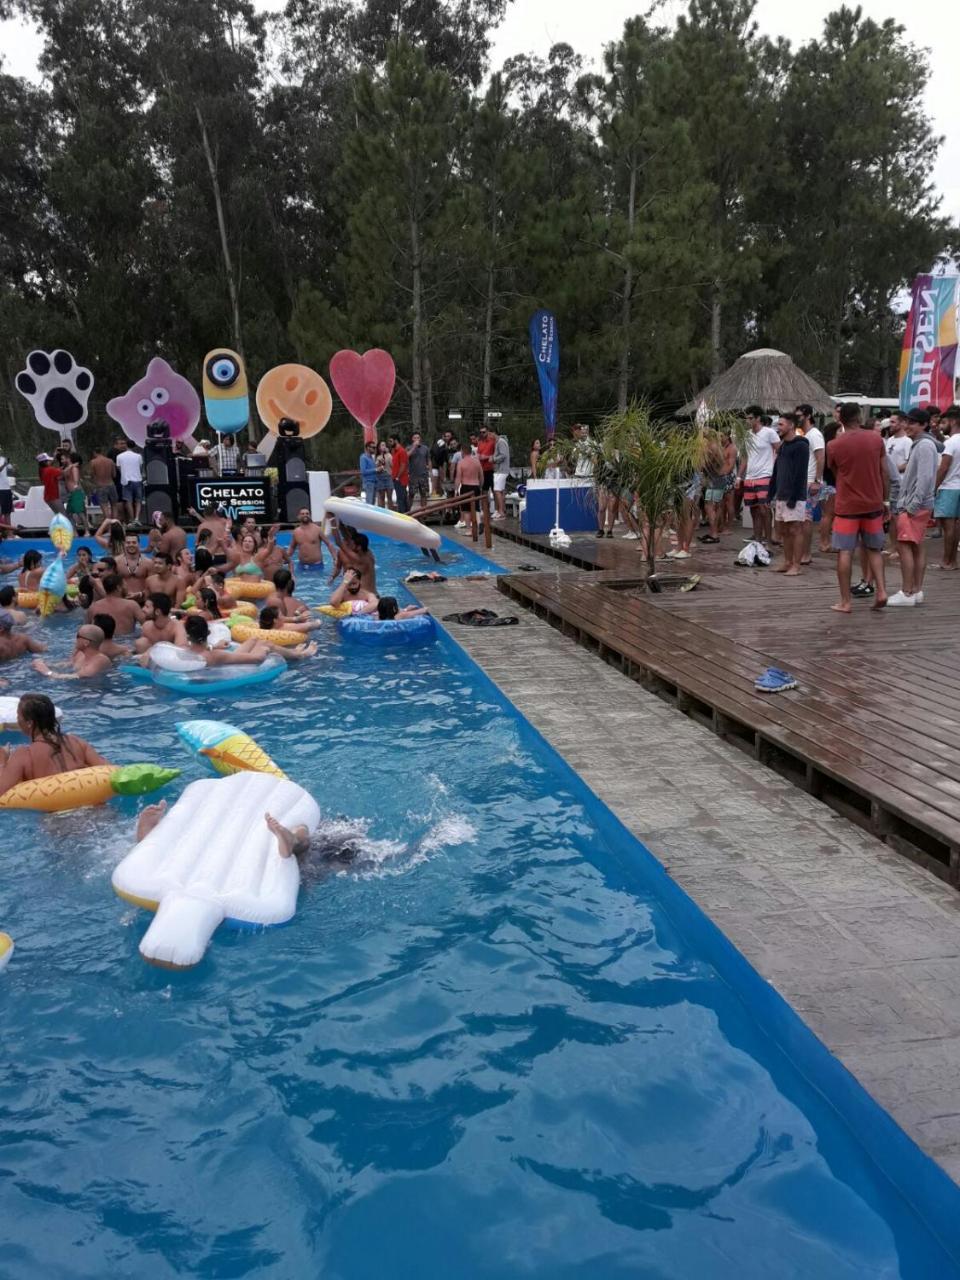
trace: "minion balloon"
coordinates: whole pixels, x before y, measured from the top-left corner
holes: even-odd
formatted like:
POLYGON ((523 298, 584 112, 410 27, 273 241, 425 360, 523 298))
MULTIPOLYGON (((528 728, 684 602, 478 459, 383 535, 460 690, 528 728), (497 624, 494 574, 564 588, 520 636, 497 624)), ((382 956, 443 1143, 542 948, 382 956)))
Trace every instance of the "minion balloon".
POLYGON ((247 379, 243 359, 235 352, 228 349, 214 349, 204 357, 202 384, 205 415, 209 426, 219 434, 235 434, 247 426, 249 419, 249 400, 247 379))

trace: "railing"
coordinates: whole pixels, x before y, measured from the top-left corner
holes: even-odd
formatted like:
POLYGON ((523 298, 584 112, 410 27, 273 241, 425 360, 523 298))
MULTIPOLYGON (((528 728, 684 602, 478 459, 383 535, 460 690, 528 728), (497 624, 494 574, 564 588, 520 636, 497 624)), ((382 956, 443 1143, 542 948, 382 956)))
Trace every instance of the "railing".
MULTIPOLYGON (((475 544, 478 540, 480 506, 486 499, 486 494, 476 495, 472 494, 431 504, 406 513, 423 523, 426 517, 441 513, 447 510, 468 508, 471 530, 471 539, 475 544)), ((489 510, 483 522, 484 545, 487 550, 492 548, 491 516, 489 510)))

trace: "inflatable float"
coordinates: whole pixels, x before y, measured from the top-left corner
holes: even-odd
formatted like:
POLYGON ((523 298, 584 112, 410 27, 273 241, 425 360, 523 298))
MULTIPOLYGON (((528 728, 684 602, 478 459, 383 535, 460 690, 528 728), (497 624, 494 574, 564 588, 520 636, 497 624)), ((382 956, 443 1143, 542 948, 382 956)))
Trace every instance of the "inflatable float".
POLYGON ((293 647, 306 643, 308 638, 306 634, 296 631, 286 630, 281 628, 266 630, 251 624, 250 619, 239 619, 235 622, 232 618, 228 623, 231 628, 232 635, 235 640, 241 643, 249 639, 255 639, 267 644, 277 645, 283 647, 293 647))
POLYGON ((123 665, 120 669, 137 679, 147 680, 164 687, 188 693, 223 693, 274 680, 286 670, 286 662, 278 655, 269 655, 259 663, 208 666, 200 655, 166 642, 161 642, 148 649, 148 666, 123 665))
POLYGON ((231 608, 221 607, 220 612, 222 618, 227 619, 233 616, 240 616, 250 619, 256 619, 258 614, 256 605, 251 601, 247 601, 242 600, 236 602, 231 608))
POLYGON ((190 749, 207 758, 213 768, 218 774, 226 776, 243 771, 266 773, 281 778, 286 776, 247 733, 224 722, 208 720, 194 720, 176 723, 175 727, 180 737, 190 749))
POLYGON ((361 531, 378 534, 410 545, 428 550, 437 550, 442 542, 438 533, 411 516, 369 504, 358 498, 330 497, 324 501, 324 511, 327 516, 334 516, 344 524, 361 531))
POLYGON ((236 599, 251 601, 265 598, 272 594, 276 589, 272 583, 266 581, 232 577, 225 580, 225 592, 236 599))
POLYGON ((16 809, 46 812, 61 812, 78 808, 101 805, 117 795, 138 796, 158 789, 180 775, 181 770, 146 763, 123 766, 107 765, 86 767, 16 784, 0 797, 0 809, 16 809))
POLYGON ((173 969, 189 968, 200 961, 215 930, 223 923, 242 930, 286 923, 295 913, 300 877, 296 857, 282 858, 264 817, 269 813, 289 829, 301 825, 313 832, 321 819, 317 804, 307 792, 288 779, 262 773, 243 772, 225 778, 194 781, 148 835, 138 843, 116 868, 111 879, 115 892, 126 901, 156 913, 138 948, 147 962, 173 969))
POLYGON ((34 591, 18 590, 16 600, 17 607, 24 609, 38 609, 40 601, 40 595, 39 591, 34 591))
POLYGON ((14 942, 10 935, 4 932, 0 932, 0 972, 4 969, 12 958, 15 946, 14 942))
POLYGON ((341 619, 338 624, 341 636, 351 643, 370 647, 385 648, 428 643, 436 639, 436 624, 430 615, 419 615, 412 618, 381 620, 371 616, 360 616, 341 619))
MULTIPOLYGON (((1 696, 0 701, 0 732, 19 732, 17 715, 20 696, 1 696)), ((55 715, 58 720, 62 719, 63 713, 59 707, 55 707, 55 715)))

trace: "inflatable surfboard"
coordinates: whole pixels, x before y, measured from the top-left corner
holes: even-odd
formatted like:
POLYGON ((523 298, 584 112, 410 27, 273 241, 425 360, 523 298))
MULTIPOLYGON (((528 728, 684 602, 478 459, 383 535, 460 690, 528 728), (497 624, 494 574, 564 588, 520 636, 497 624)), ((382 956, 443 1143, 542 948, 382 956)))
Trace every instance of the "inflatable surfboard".
POLYGON ((335 517, 343 523, 364 532, 375 533, 403 543, 429 550, 439 549, 442 541, 438 533, 411 516, 369 504, 358 498, 331 497, 324 500, 324 510, 326 515, 335 517))

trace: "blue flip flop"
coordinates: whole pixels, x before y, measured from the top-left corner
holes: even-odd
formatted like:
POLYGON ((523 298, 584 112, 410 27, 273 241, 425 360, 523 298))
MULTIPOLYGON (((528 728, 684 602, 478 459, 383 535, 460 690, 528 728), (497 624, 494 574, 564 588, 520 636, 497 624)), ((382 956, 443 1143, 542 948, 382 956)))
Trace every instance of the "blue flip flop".
POLYGON ((797 681, 790 673, 774 668, 768 668, 756 681, 754 686, 757 691, 767 693, 777 693, 797 688, 797 681))

